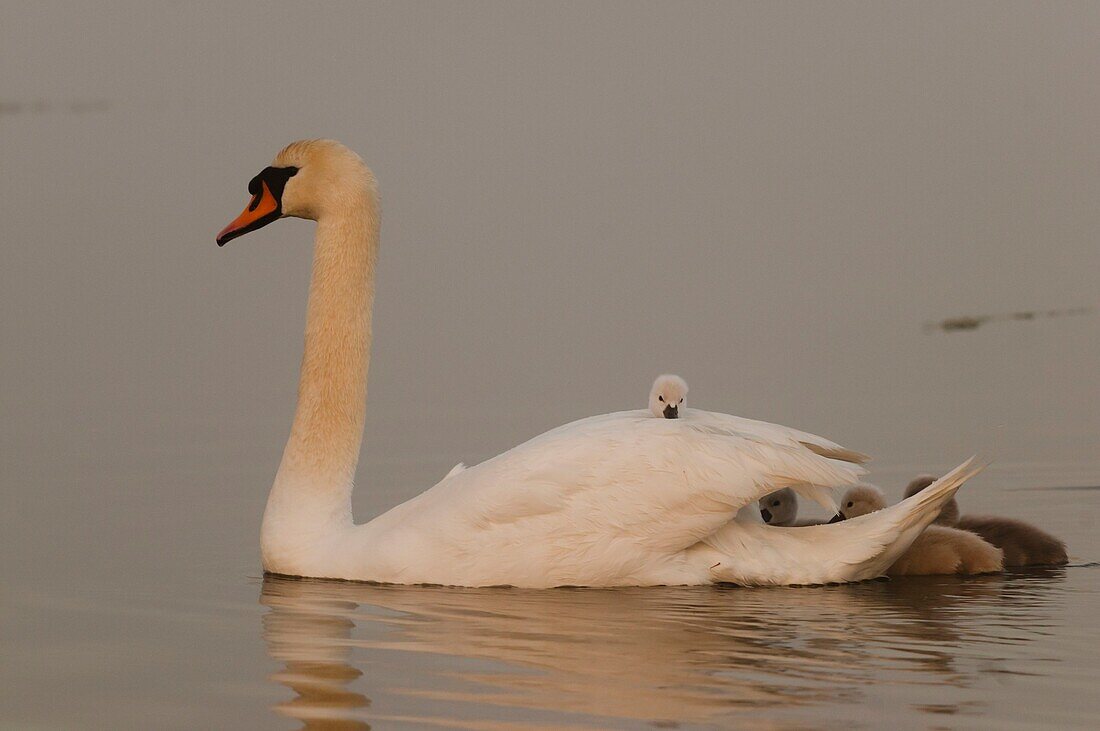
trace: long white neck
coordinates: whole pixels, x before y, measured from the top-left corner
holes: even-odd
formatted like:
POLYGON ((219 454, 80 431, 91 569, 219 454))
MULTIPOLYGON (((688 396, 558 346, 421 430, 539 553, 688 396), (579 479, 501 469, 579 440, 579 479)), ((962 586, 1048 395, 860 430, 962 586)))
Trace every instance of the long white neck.
POLYGON ((319 544, 352 526, 351 495, 364 426, 371 338, 371 319, 379 230, 378 206, 372 195, 364 193, 343 209, 320 216, 317 222, 304 347, 295 417, 264 515, 260 538, 265 570, 278 573, 301 574, 309 572, 309 556, 319 544))

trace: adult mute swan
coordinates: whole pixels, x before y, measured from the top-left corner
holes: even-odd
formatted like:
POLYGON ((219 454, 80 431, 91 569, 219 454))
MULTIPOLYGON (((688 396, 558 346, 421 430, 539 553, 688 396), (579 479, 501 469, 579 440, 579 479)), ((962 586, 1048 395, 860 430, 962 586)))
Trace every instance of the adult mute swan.
POLYGON ((475 586, 510 585, 529 587, 732 583, 749 584, 801 584, 861 580, 881 575, 977 469, 968 461, 913 498, 863 519, 832 525, 786 530, 732 519, 738 511, 768 493, 788 486, 835 509, 829 488, 856 484, 864 457, 827 440, 790 428, 694 409, 677 419, 654 419, 646 409, 590 417, 555 429, 480 464, 454 471, 429 490, 360 526, 353 523, 350 498, 364 426, 379 218, 375 178, 357 155, 333 140, 293 142, 250 182, 251 203, 216 237, 220 245, 287 215, 317 221, 297 410, 261 524, 263 569, 275 574, 386 582, 475 586))

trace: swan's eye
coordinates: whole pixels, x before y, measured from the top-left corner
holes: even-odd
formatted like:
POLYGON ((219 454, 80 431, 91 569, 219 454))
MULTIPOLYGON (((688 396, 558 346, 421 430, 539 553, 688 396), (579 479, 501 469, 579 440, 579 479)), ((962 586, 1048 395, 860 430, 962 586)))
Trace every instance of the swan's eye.
POLYGON ((664 403, 664 399, 663 396, 659 396, 658 398, 660 402, 664 403))
POLYGON ((773 507, 777 507, 780 505, 780 501, 779 500, 775 500, 772 504, 773 507))
POLYGON ((854 502, 853 501, 849 501, 846 506, 848 508, 852 508, 854 504, 854 502))
POLYGON ((679 403, 683 403, 683 399, 684 400, 682 397, 679 401, 679 403))

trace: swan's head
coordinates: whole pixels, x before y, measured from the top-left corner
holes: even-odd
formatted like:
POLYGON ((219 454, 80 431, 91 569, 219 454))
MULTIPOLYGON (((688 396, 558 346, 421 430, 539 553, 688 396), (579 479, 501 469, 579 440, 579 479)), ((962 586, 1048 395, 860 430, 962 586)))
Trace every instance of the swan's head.
POLYGON ((217 243, 221 246, 233 239, 260 228, 282 217, 296 217, 317 220, 327 212, 349 210, 359 206, 373 211, 377 204, 376 182, 371 172, 357 154, 336 141, 320 139, 293 142, 278 153, 271 165, 264 169, 249 182, 248 191, 253 196, 244 211, 218 234, 217 243))
POLYGON ((678 376, 669 374, 659 375, 654 382, 649 397, 649 409, 654 416, 672 419, 678 418, 686 406, 686 396, 688 392, 688 387, 685 381, 678 376))
MULTIPOLYGON (((960 517, 960 510, 956 500, 953 496, 942 508, 934 523, 947 526, 956 526, 960 517)), ((905 498, 911 497, 931 485, 937 479, 934 475, 922 474, 912 480, 905 490, 905 498)))
POLYGON ((840 513, 831 522, 859 517, 885 508, 887 504, 883 491, 874 485, 862 484, 851 488, 846 492, 841 502, 840 513))
POLYGON ((795 492, 788 487, 770 494, 759 500, 759 508, 763 521, 769 525, 782 526, 790 526, 796 521, 798 510, 798 501, 795 492))

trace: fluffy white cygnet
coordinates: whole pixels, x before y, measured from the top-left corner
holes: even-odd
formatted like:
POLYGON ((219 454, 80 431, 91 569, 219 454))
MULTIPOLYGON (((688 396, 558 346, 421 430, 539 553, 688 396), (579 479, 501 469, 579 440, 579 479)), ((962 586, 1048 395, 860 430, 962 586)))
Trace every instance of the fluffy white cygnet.
POLYGON ((649 409, 654 416, 672 419, 678 418, 686 407, 686 396, 688 392, 688 385, 680 376, 669 374, 664 374, 657 377, 653 384, 649 397, 649 409))

